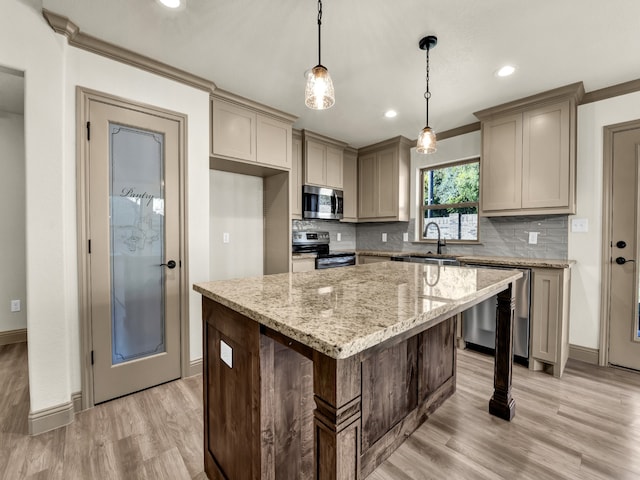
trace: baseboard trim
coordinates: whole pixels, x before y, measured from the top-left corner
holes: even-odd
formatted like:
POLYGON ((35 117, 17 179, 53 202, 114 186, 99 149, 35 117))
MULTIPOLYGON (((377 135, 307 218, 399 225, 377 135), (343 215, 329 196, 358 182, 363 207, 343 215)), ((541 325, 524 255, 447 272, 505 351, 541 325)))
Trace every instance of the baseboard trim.
POLYGON ((74 402, 70 401, 63 404, 52 407, 35 412, 30 412, 28 419, 29 435, 36 435, 65 426, 73 422, 74 418, 74 402))
POLYGON ((27 342, 27 329, 26 328, 22 329, 19 329, 1 332, 0 333, 0 346, 5 345, 27 342))
POLYGON ((202 362, 202 358, 194 360, 193 359, 190 363, 189 369, 188 376, 192 376, 197 375, 202 373, 203 369, 202 362))
POLYGON ((577 360, 594 365, 599 365, 599 350, 597 349, 575 345, 569 345, 569 358, 577 360))
POLYGON ((78 413, 78 412, 82 411, 82 392, 76 392, 71 394, 71 402, 73 405, 73 409, 74 413, 78 413))

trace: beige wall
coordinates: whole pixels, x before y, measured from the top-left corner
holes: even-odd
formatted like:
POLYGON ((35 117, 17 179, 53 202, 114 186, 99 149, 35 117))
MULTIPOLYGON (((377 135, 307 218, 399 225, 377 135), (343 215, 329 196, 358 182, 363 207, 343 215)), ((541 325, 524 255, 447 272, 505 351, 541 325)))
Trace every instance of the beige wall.
POLYGON ((2 167, 0 179, 0 332, 27 328, 26 305, 26 262, 25 243, 26 239, 25 224, 25 159, 24 136, 24 115, 0 111, 0 155, 2 167), (21 312, 10 312, 10 301, 16 299, 21 301, 21 312))
POLYGON ((264 237, 263 204, 263 179, 259 177, 210 170, 210 276, 212 280, 257 276, 263 274, 263 241, 264 237), (223 243, 223 233, 229 233, 229 243, 223 243))

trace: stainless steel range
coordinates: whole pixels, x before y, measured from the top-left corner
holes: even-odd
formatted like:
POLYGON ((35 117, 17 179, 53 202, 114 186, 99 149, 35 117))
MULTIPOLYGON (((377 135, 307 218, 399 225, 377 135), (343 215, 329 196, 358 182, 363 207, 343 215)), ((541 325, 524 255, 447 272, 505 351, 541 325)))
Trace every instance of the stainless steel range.
POLYGON ((292 253, 316 253, 315 265, 316 269, 323 269, 332 268, 355 265, 356 263, 356 257, 354 252, 330 252, 330 237, 329 232, 323 231, 294 231, 292 235, 292 253))

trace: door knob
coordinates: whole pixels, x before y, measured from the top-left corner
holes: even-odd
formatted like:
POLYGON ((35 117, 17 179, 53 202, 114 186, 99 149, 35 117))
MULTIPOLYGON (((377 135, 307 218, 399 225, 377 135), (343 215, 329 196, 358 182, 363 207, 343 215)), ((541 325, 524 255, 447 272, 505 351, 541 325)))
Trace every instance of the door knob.
POLYGON ((621 240, 616 243, 616 247, 622 249, 626 247, 626 242, 621 240))
POLYGON ((617 257, 615 260, 616 263, 620 265, 622 265, 628 262, 635 262, 635 260, 632 260, 626 259, 623 257, 617 257))
POLYGON ((160 264, 160 266, 166 266, 170 269, 172 269, 176 267, 176 263, 174 260, 170 260, 166 263, 160 264))

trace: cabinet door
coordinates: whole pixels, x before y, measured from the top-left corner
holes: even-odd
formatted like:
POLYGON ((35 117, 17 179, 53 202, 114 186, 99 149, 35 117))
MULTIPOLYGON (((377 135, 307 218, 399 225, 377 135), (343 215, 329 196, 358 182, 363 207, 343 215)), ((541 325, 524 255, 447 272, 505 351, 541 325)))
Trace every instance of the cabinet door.
POLYGON ((216 99, 212 99, 212 154, 235 158, 243 160, 256 161, 256 112, 216 99))
POLYGON ((326 146, 320 143, 310 140, 305 140, 305 145, 304 178, 304 183, 308 185, 326 186, 326 146))
POLYGON ((378 152, 376 155, 377 164, 376 165, 377 174, 376 183, 377 196, 376 203, 377 217, 398 217, 398 189, 399 185, 398 174, 398 160, 396 147, 378 152))
POLYGON ((562 285, 561 280, 562 270, 534 269, 532 273, 532 302, 531 313, 532 357, 541 360, 553 363, 557 362, 557 350, 559 330, 558 328, 561 317, 562 293, 562 285))
POLYGON ((375 152, 359 157, 358 162, 358 219, 376 217, 375 200, 377 198, 376 185, 376 157, 375 152))
POLYGON ((569 207, 570 183, 570 104, 568 100, 554 105, 539 108, 523 113, 523 161, 522 184, 522 208, 569 207))
POLYGON ((522 171, 522 114, 516 114, 489 121, 483 122, 482 129, 481 185, 481 208, 484 213, 499 210, 521 209, 522 171))
POLYGON ((357 183, 358 179, 357 174, 357 155, 345 152, 343 155, 343 198, 344 204, 343 217, 343 221, 352 220, 357 220, 357 183))
POLYGON ((326 185, 329 187, 343 190, 343 150, 328 146, 326 148, 325 166, 326 168, 326 185))
POLYGON ((285 168, 291 168, 291 134, 292 129, 290 124, 262 115, 257 115, 257 162, 285 168))

